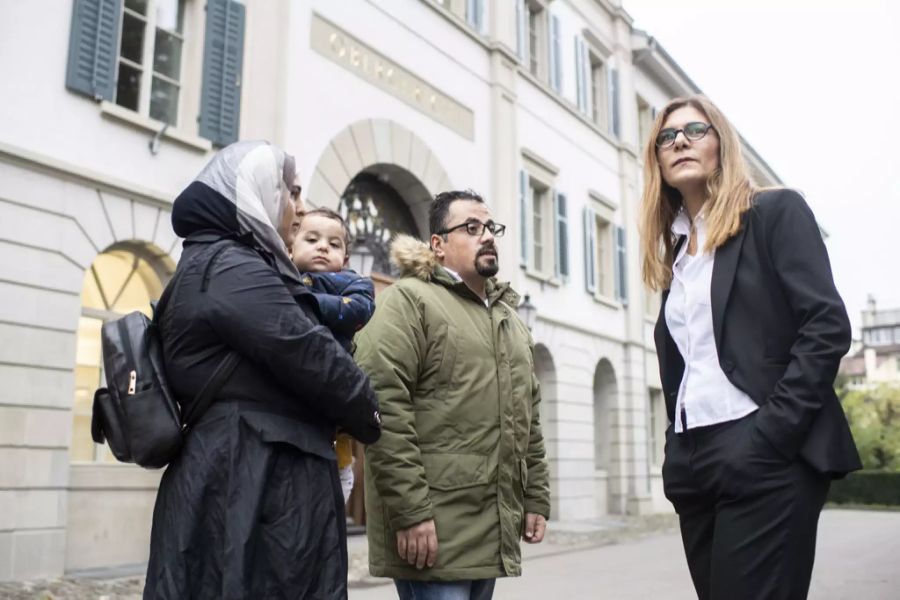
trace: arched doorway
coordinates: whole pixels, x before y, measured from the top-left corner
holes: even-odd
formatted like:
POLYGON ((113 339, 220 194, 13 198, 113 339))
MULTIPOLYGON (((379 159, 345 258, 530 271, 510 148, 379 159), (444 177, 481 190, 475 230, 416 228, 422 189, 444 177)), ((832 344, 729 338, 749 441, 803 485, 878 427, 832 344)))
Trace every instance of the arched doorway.
POLYGON ((595 369, 593 385, 594 447, 595 493, 598 515, 618 512, 613 500, 616 485, 615 481, 616 463, 613 456, 614 440, 613 414, 618 392, 615 370, 609 360, 604 358, 599 361, 595 369))
POLYGON ((348 222, 352 238, 351 259, 361 254, 371 254, 371 263, 363 267, 364 261, 355 263, 361 266, 356 269, 394 278, 397 274, 389 258, 389 243, 395 234, 406 234, 423 239, 428 230, 427 225, 422 229, 409 207, 424 204, 431 200, 423 185, 406 171, 391 165, 373 165, 355 176, 341 195, 338 210, 348 222))
POLYGON ((115 243, 97 256, 84 272, 76 344, 75 376, 69 480, 66 514, 66 570, 81 570, 113 565, 138 564, 147 559, 151 518, 156 489, 161 472, 143 470, 134 466, 117 463, 106 445, 95 444, 91 438, 90 423, 94 390, 106 384, 102 361, 101 330, 103 323, 133 311, 151 312, 150 302, 158 299, 174 268, 173 259, 155 246, 134 241, 115 243), (119 539, 123 531, 129 532, 125 541, 119 539))
MULTIPOLYGON (((450 180, 441 163, 426 143, 409 129, 393 121, 382 119, 366 119, 348 126, 328 142, 311 175, 307 195, 310 206, 331 208, 346 217, 352 236, 350 254, 351 267, 373 278, 377 294, 391 283, 396 274, 389 262, 389 244, 394 234, 405 233, 425 240, 428 232, 428 212, 434 193, 451 188, 450 180), (368 261, 360 260, 367 255, 368 261)), ((347 516, 356 526, 365 525, 364 491, 363 487, 364 467, 362 446, 356 444, 354 451, 356 461, 354 466, 355 484, 347 505, 347 516)))
POLYGON ((560 458, 559 454, 557 376, 556 368, 551 354, 548 348, 542 344, 536 344, 534 351, 534 370, 541 387, 540 418, 550 471, 551 491, 551 519, 558 519, 560 514, 559 465, 560 458))
POLYGON ((100 336, 102 324, 134 311, 140 311, 151 316, 150 302, 158 299, 167 280, 174 269, 173 261, 162 252, 137 243, 117 243, 97 256, 84 275, 81 299, 82 307, 77 332, 75 378, 75 393, 73 407, 73 432, 70 454, 71 462, 116 462, 105 445, 94 445, 90 433, 90 424, 93 394, 97 388, 106 385, 103 370, 100 336))

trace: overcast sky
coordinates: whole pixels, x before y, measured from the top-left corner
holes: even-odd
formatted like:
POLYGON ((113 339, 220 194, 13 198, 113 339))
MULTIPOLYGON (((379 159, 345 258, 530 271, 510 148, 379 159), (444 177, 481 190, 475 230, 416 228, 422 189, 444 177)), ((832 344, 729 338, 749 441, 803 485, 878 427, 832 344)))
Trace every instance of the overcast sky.
POLYGON ((861 311, 869 293, 874 294, 881 308, 900 306, 900 155, 900 0, 622 0, 637 26, 656 38, 700 88, 712 99, 787 185, 803 192, 829 236, 827 243, 836 280, 858 337, 861 311))

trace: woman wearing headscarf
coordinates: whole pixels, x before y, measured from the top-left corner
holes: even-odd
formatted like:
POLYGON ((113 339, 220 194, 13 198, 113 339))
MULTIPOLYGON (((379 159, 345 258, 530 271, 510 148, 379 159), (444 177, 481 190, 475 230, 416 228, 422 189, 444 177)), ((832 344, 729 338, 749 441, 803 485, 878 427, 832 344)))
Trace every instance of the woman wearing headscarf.
POLYGON ((827 253, 814 215, 801 195, 790 189, 757 189, 748 177, 737 132, 708 98, 697 96, 672 100, 657 117, 645 155, 641 224, 644 282, 651 288, 665 290, 654 336, 669 420, 662 473, 665 493, 679 515, 683 542, 694 585, 700 600, 801 599, 807 596, 814 559, 817 523, 831 480, 861 467, 858 454, 833 386, 839 363, 850 345, 850 326, 845 308, 834 284, 827 253))
POLYGON ((299 195, 293 158, 267 142, 241 142, 222 149, 173 203, 172 221, 175 232, 186 240, 160 328, 168 382, 189 413, 194 400, 230 351, 241 358, 212 405, 186 435, 183 451, 163 474, 154 511, 145 598, 346 598, 347 569, 345 518, 332 441, 336 425, 366 444, 375 441, 381 432, 376 400, 365 375, 320 323, 286 251, 294 210, 291 194, 299 195))

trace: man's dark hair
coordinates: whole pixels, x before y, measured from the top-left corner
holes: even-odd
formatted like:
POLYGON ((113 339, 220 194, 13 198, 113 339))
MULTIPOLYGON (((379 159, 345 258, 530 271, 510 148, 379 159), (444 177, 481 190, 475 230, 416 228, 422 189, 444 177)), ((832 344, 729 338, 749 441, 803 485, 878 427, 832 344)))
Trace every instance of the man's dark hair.
POLYGON ((340 223, 344 233, 345 251, 347 255, 349 255, 350 247, 350 232, 347 224, 340 214, 333 210, 328 208, 316 208, 312 210, 306 211, 301 218, 301 224, 303 218, 313 215, 320 215, 334 220, 340 223))
POLYGON ((484 203, 483 198, 476 192, 471 189, 464 190, 456 190, 441 192, 435 195, 429 209, 429 223, 430 235, 438 234, 448 226, 446 222, 450 206, 454 202, 460 200, 479 202, 484 203))

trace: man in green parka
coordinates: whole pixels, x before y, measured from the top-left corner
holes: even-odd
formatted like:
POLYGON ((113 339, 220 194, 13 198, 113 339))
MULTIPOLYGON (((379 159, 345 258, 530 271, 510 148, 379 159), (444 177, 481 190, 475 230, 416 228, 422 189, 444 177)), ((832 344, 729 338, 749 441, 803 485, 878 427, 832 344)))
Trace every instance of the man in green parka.
POLYGON ((539 417, 540 391, 533 367, 533 344, 529 332, 516 313, 519 297, 506 283, 497 283, 498 258, 495 240, 506 228, 492 220, 490 210, 479 195, 470 191, 438 193, 429 209, 430 246, 403 235, 392 244, 391 257, 400 269, 401 279, 379 295, 374 317, 357 338, 356 361, 369 376, 380 402, 383 429, 380 440, 366 449, 365 485, 370 573, 395 579, 400 599, 489 599, 496 577, 521 575, 520 537, 531 544, 542 541, 550 508, 549 475, 539 417))

